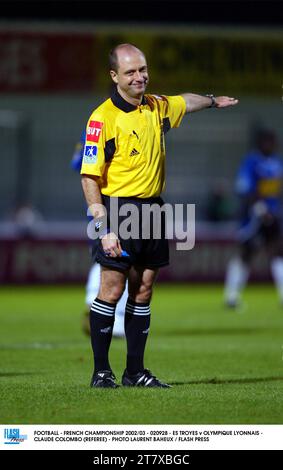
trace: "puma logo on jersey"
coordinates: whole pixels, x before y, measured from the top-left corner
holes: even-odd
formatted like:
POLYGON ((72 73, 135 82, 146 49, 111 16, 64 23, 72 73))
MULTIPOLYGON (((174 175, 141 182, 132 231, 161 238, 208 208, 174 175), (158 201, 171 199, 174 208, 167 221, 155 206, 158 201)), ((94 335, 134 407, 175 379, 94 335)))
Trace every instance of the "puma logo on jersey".
POLYGON ((131 152, 130 155, 131 156, 135 156, 141 153, 134 148, 131 152))

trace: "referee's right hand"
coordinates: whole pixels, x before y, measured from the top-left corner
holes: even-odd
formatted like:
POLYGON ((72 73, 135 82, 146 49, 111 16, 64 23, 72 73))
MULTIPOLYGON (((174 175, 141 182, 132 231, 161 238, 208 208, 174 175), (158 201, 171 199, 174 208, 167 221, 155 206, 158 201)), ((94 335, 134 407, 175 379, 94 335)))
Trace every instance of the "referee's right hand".
POLYGON ((102 237, 101 240, 102 245, 105 255, 111 257, 121 257, 122 255, 122 248, 119 240, 117 236, 114 232, 110 232, 102 237))

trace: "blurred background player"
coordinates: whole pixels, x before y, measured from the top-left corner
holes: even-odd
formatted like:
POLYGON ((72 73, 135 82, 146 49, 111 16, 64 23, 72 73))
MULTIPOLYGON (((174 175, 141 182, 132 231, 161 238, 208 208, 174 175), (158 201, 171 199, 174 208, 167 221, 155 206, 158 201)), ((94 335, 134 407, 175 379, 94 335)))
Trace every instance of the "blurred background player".
MULTIPOLYGON (((86 295, 85 297, 86 309, 83 315, 83 331, 88 335, 90 335, 90 308, 99 291, 101 269, 99 263, 94 263, 90 269, 86 285, 86 295)), ((119 302, 118 302, 115 314, 115 320, 112 335, 115 337, 122 337, 125 335, 124 330, 124 319, 126 304, 128 296, 128 289, 126 285, 126 288, 119 302)), ((79 173, 81 169, 85 139, 85 131, 83 131, 80 140, 76 145, 74 153, 71 162, 71 168, 79 173)))
POLYGON ((262 129, 257 132, 256 139, 256 147, 246 155, 241 164, 238 173, 236 183, 236 190, 241 202, 240 217, 241 221, 238 236, 240 252, 238 256, 230 261, 227 268, 225 284, 225 304, 230 307, 237 307, 239 304, 241 291, 246 284, 249 276, 252 261, 254 256, 260 249, 265 248, 270 260, 272 276, 278 291, 281 304, 283 305, 283 257, 281 223, 281 196, 283 169, 283 163, 277 152, 278 142, 274 132, 267 129, 262 129))

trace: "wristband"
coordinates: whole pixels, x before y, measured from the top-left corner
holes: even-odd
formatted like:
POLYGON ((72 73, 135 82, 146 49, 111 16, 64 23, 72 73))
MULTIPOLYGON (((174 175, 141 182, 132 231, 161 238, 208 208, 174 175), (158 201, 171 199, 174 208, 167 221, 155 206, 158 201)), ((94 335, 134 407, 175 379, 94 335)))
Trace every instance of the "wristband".
POLYGON ((217 106, 216 103, 216 99, 214 95, 212 94, 206 94, 205 96, 210 98, 211 100, 211 105, 207 107, 210 108, 215 108, 217 106))

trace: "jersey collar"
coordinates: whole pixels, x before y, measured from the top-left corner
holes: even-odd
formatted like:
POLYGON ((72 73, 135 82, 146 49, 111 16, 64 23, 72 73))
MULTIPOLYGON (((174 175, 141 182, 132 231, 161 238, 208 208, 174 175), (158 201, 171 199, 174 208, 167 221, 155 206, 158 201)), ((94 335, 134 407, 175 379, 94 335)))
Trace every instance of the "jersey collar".
MULTIPOLYGON (((133 105, 125 100, 118 92, 116 87, 111 95, 111 99, 114 105, 123 111, 127 113, 133 111, 135 111, 138 107, 133 105)), ((147 104, 147 100, 146 100, 145 96, 143 96, 141 104, 143 105, 147 104)))

